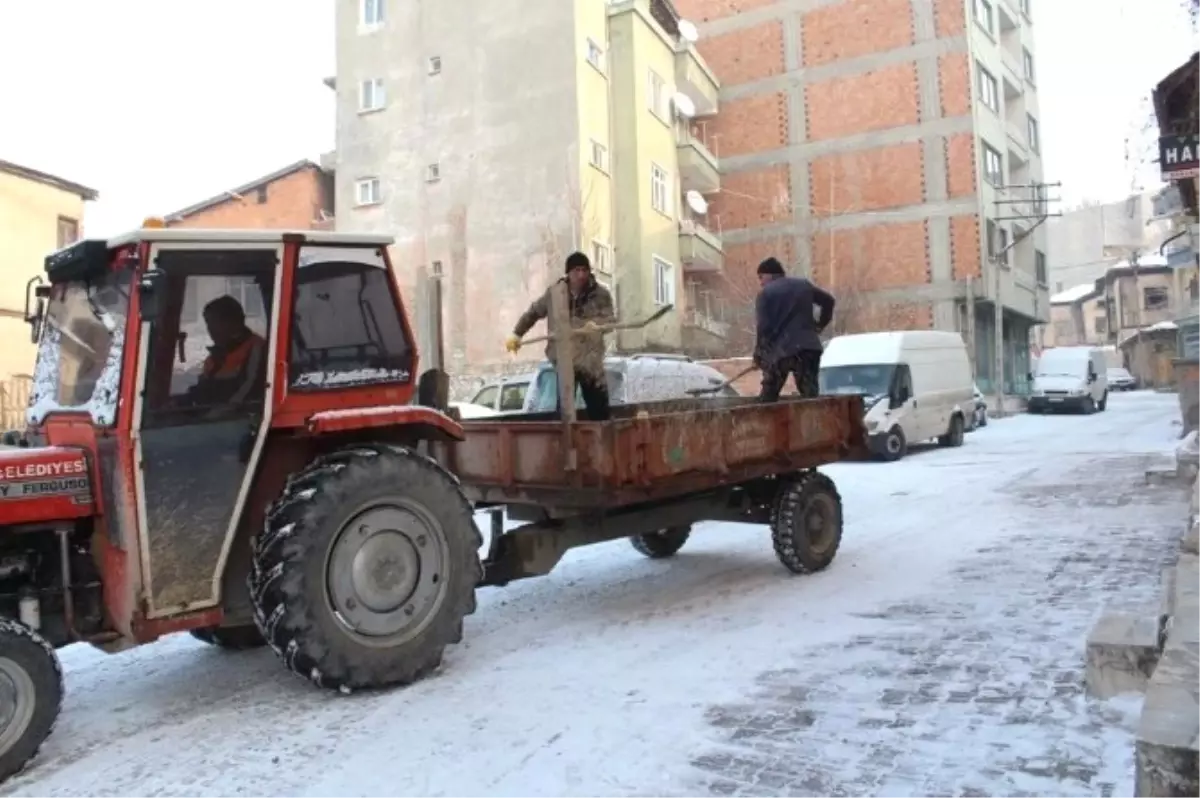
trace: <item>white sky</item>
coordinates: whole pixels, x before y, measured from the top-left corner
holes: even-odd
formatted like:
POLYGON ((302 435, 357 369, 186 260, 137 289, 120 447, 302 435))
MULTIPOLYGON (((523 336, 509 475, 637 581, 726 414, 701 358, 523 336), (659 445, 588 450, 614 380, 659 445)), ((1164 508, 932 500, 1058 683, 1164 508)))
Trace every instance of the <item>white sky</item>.
MULTIPOLYGON (((5 119, 0 126, 0 157, 98 188, 102 199, 88 208, 87 233, 105 236, 136 225, 147 215, 169 213, 305 157, 314 158, 333 147, 333 93, 320 82, 334 71, 333 3, 350 0, 10 0, 0 3, 0 29, 7 34, 0 55, 0 103, 5 119)), ((1044 155, 1048 180, 1062 180, 1064 203, 1121 198, 1132 184, 1125 162, 1125 141, 1153 84, 1190 55, 1197 45, 1178 0, 1033 0, 1044 155)))

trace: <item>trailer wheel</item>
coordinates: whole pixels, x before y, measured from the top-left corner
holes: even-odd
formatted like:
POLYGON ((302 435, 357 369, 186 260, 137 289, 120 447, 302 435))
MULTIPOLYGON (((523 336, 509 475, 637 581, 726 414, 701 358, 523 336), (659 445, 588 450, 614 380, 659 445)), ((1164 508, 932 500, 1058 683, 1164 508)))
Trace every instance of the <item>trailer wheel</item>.
POLYGON ((840 496, 832 480, 818 471, 810 470, 782 483, 772 510, 771 524, 773 545, 777 556, 782 564, 794 573, 813 573, 824 569, 833 561, 841 541, 843 527, 842 504, 840 496))
POLYGON ((34 756, 51 732, 60 712, 64 691, 62 672, 56 653, 49 643, 31 629, 13 619, 0 619, 0 782, 21 771, 34 756))
POLYGON ((445 646, 461 641, 463 618, 475 610, 475 589, 483 574, 477 551, 482 542, 469 505, 454 478, 431 459, 403 447, 380 444, 347 449, 321 458, 289 480, 281 496, 268 510, 264 533, 256 540, 250 588, 256 623, 266 640, 292 671, 320 686, 343 691, 411 683, 440 665, 445 646))
POLYGON ((648 558, 657 559, 670 557, 677 553, 687 541, 690 535, 691 525, 671 527, 655 532, 631 536, 629 540, 634 549, 648 558))
POLYGON ((265 640, 255 625, 246 625, 234 627, 209 627, 191 630, 190 634, 199 641, 227 650, 245 650, 257 648, 266 645, 265 640))

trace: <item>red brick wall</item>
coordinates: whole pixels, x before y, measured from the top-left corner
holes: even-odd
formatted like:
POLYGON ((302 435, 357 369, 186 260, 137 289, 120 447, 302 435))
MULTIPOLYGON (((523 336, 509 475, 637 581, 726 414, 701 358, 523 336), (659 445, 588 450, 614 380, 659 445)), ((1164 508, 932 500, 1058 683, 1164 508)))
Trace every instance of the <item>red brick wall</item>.
POLYGON ((857 292, 926 284, 930 280, 927 251, 927 230, 925 221, 874 225, 816 234, 812 239, 813 274, 814 280, 836 292, 840 286, 847 291, 857 292))
POLYGON ((784 40, 783 25, 779 20, 705 39, 698 43, 698 50, 709 66, 719 78, 721 85, 727 87, 782 74, 785 70, 784 40))
POLYGON ((951 228, 952 271, 954 279, 962 279, 969 276, 979 277, 981 268, 980 229, 978 217, 974 214, 951 217, 951 228))
POLYGON ((329 209, 333 205, 326 197, 320 171, 313 168, 293 173, 267 185, 266 201, 259 204, 257 191, 250 191, 239 200, 232 199, 192 214, 181 220, 169 222, 168 227, 207 228, 264 228, 287 229, 319 229, 330 226, 319 224, 322 208, 329 209))
POLYGON ((910 0, 848 0, 814 10, 802 15, 804 65, 809 67, 910 46, 914 41, 910 0))
POLYGON ((947 184, 948 197, 955 198, 974 195, 976 191, 976 179, 974 137, 971 133, 964 133, 947 137, 945 148, 947 184))
POLYGON ((810 164, 810 204, 813 214, 819 216, 847 214, 918 204, 924 199, 924 169, 922 147, 918 141, 870 150, 855 151, 816 158, 810 164))
POLYGON ((785 163, 757 171, 740 172, 724 175, 722 179, 722 190, 713 196, 708 214, 718 219, 721 230, 743 229, 790 222, 792 217, 792 201, 789 182, 789 169, 785 163))
POLYGON ((937 37, 942 38, 961 34, 966 28, 965 7, 963 0, 935 0, 935 20, 937 37))
POLYGON ((786 146, 789 140, 788 103, 786 93, 775 93, 749 97, 723 103, 713 126, 714 135, 718 137, 715 143, 716 155, 721 158, 757 152, 775 150, 786 146))
POLYGON ((773 4, 776 0, 678 0, 675 4, 676 8, 682 17, 694 21, 707 21, 759 9, 773 4))
POLYGON ((833 79, 805 86, 806 116, 809 140, 818 140, 843 137, 872 131, 917 124, 920 117, 919 91, 916 66, 914 62, 907 62, 859 75, 833 79))
POLYGON ((949 117, 966 115, 970 112, 971 92, 971 73, 968 56, 964 53, 949 53, 938 58, 941 109, 943 116, 949 117))

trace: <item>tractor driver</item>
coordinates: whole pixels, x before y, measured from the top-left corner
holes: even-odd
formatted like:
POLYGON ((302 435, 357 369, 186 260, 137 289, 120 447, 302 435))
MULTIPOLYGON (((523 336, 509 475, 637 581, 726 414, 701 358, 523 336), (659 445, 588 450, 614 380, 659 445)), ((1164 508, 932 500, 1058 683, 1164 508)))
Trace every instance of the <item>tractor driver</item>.
POLYGON ((246 326, 243 306, 231 296, 224 295, 208 303, 203 310, 203 318, 212 344, 197 382, 183 397, 183 404, 194 406, 222 406, 221 409, 235 409, 251 397, 260 397, 265 388, 267 350, 266 342, 246 326))

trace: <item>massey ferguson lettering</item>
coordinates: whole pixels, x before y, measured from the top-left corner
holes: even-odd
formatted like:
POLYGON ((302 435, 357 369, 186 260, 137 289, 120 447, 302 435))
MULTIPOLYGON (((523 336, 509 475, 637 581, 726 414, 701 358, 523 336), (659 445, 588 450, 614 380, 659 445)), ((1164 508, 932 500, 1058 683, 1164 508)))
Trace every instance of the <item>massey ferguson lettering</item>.
POLYGON ((7 481, 14 481, 50 477, 72 476, 86 473, 86 462, 82 459, 77 460, 42 463, 24 463, 0 467, 0 479, 7 481))
POLYGON ((90 485, 87 477, 76 477, 39 481, 0 483, 0 500, 57 495, 90 495, 90 485))

